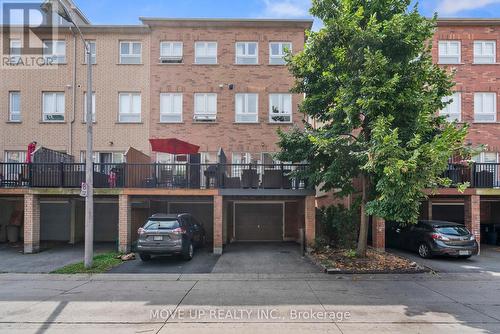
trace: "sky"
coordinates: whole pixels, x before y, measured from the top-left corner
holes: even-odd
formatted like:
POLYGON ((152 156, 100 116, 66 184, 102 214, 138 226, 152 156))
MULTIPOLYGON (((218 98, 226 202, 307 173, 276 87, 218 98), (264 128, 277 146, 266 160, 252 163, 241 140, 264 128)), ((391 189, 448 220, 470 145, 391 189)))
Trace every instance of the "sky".
MULTIPOLYGON (((310 18, 308 11, 310 4, 310 0, 74 0, 94 24, 139 24, 138 16, 155 17, 186 18, 194 17, 229 18, 310 18)), ((440 17, 469 17, 496 18, 500 17, 500 0, 419 0, 419 8, 423 15, 430 16, 436 11, 440 17)), ((315 28, 320 27, 320 22, 315 22, 315 28)))

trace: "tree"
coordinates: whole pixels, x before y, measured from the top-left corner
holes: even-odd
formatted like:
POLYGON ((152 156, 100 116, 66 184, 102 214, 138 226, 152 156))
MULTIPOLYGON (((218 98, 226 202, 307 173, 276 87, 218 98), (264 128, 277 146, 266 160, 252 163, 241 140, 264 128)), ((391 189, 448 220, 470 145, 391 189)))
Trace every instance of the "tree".
POLYGON ((320 123, 322 127, 314 127, 306 123, 305 129, 295 128, 289 132, 279 131, 281 152, 277 156, 282 161, 309 161, 310 167, 304 174, 311 184, 320 185, 327 191, 340 188, 339 197, 355 192, 352 180, 358 177, 362 180, 362 203, 357 252, 358 256, 366 256, 368 225, 368 215, 405 223, 414 223, 418 220, 420 201, 425 198, 424 187, 434 187, 447 181, 439 176, 444 172, 449 158, 463 147, 467 127, 447 122, 437 111, 443 109, 448 102, 443 102, 443 98, 451 95, 453 86, 452 75, 432 63, 431 42, 437 19, 428 19, 420 15, 416 7, 410 8, 410 0, 314 0, 310 12, 323 21, 324 26, 319 32, 310 32, 305 49, 289 59, 289 67, 296 80, 293 92, 306 94, 300 108, 301 112, 320 123))

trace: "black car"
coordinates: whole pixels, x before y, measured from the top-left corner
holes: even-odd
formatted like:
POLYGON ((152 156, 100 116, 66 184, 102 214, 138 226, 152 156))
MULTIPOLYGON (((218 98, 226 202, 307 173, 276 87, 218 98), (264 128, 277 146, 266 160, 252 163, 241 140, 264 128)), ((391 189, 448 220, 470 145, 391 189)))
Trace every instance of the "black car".
POLYGON ((465 258, 468 258, 478 253, 478 244, 473 234, 462 224, 452 222, 432 220, 423 220, 415 224, 402 227, 399 223, 389 223, 386 230, 387 242, 390 247, 400 248, 415 251, 423 258, 430 258, 436 255, 442 255, 465 258))
POLYGON ((205 231, 203 227, 191 214, 184 213, 182 214, 156 214, 150 217, 144 225, 138 229, 138 233, 137 250, 142 261, 146 261, 150 260, 152 255, 158 255, 175 254, 182 255, 184 259, 191 260, 194 254, 194 248, 203 246, 206 239, 205 231))

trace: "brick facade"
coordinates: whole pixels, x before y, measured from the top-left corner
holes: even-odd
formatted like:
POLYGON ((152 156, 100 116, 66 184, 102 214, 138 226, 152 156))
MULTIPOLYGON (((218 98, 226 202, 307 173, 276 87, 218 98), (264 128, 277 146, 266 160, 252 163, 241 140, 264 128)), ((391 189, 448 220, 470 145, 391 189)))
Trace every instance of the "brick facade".
POLYGON ((218 255, 222 254, 223 242, 223 196, 218 195, 213 197, 213 212, 214 216, 213 221, 213 252, 218 255))
POLYGON ((480 195, 471 195, 464 198, 464 219, 465 225, 474 235, 479 245, 480 242, 480 226, 481 222, 480 213, 480 195))
POLYGON ((29 194, 25 194, 24 197, 24 253, 28 254, 33 253, 37 253, 40 249, 40 201, 38 195, 29 194))
POLYGON ((316 233, 316 213, 315 196, 307 196, 304 201, 305 201, 305 240, 307 247, 313 247, 315 243, 316 233))
POLYGON ((385 220, 381 218, 377 217, 373 217, 372 220, 372 245, 375 249, 383 251, 385 250, 385 220))
POLYGON ((131 203, 130 196, 126 195, 119 195, 119 216, 118 229, 119 251, 125 253, 130 251, 131 245, 131 232, 132 220, 131 203))

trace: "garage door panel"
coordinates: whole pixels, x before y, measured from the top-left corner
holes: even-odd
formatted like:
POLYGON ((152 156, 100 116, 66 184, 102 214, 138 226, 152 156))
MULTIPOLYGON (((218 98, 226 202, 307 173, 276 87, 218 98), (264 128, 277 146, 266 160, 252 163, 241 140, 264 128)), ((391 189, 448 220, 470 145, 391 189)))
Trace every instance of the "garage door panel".
POLYGON ((235 203, 235 239, 241 241, 279 241, 283 240, 283 204, 279 203, 235 203))

